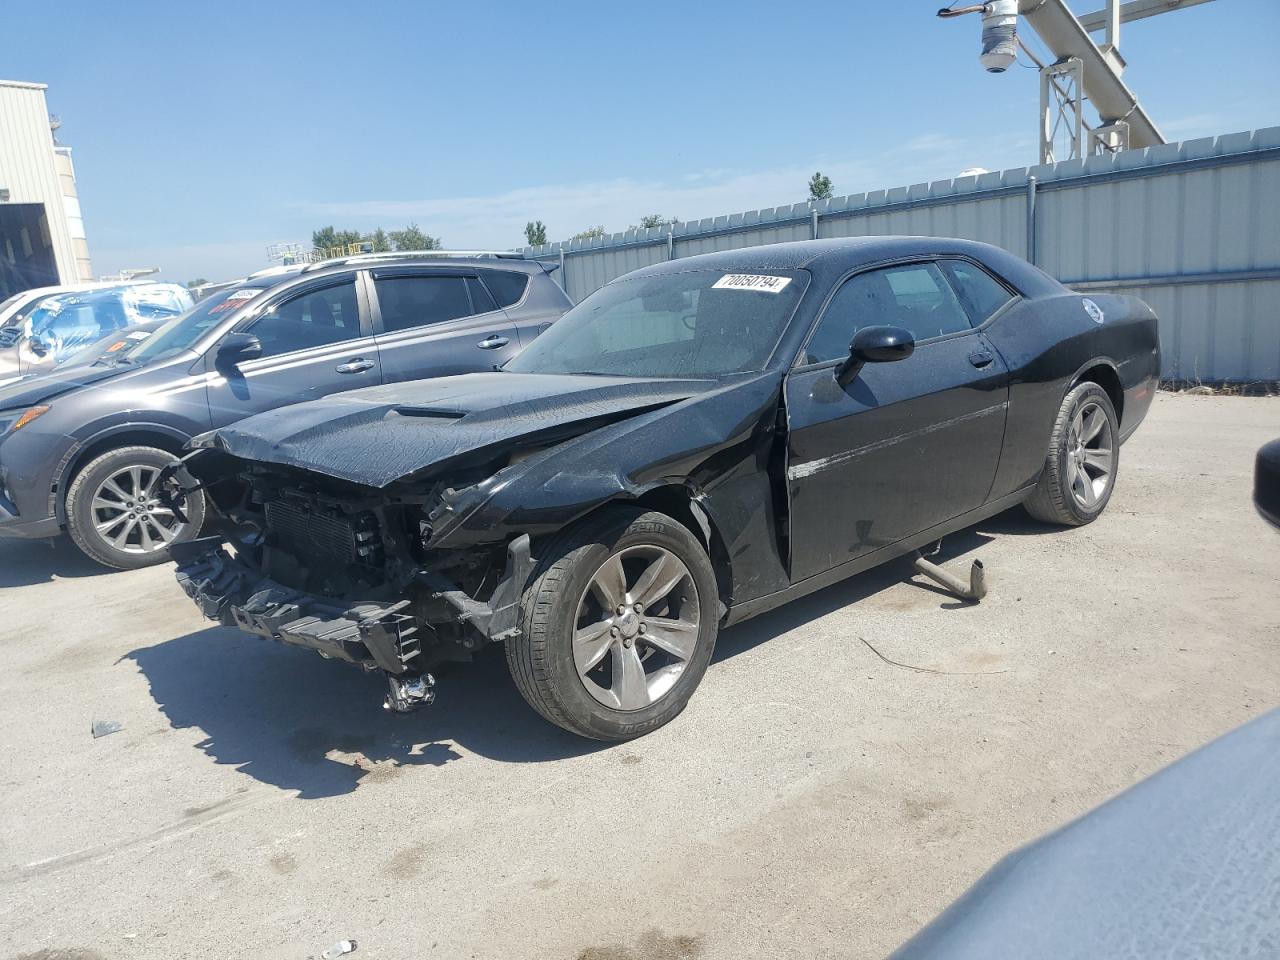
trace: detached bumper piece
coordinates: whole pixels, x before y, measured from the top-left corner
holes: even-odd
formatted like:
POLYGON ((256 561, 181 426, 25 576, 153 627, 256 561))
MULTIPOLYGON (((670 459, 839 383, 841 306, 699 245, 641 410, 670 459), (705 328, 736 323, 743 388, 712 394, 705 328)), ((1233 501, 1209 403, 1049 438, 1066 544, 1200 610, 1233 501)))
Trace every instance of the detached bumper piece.
POLYGON ((395 712, 405 712, 432 702, 434 680, 416 666, 419 660, 421 624, 407 612, 408 600, 384 606, 374 603, 343 607, 273 582, 231 557, 222 547, 219 538, 206 538, 171 547, 178 583, 206 617, 254 634, 316 651, 329 658, 347 661, 371 671, 377 669, 388 673, 392 691, 384 705, 395 712))

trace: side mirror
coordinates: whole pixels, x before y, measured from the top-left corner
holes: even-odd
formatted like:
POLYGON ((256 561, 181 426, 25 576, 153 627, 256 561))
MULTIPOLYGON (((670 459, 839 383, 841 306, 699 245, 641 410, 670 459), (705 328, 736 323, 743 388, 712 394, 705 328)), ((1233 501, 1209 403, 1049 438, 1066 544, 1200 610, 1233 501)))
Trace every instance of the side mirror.
POLYGON ((251 334, 241 332, 229 334, 219 343, 215 357, 215 367, 233 367, 242 362, 254 359, 262 355, 263 349, 259 338, 251 334))
POLYGON ((836 368, 835 378, 842 387, 848 386, 856 377, 866 363, 875 363, 899 361, 910 357, 914 351, 915 344, 913 335, 905 329, 891 326, 872 326, 858 330, 852 339, 849 350, 849 358, 836 368))
POLYGON ((52 349, 50 344, 38 335, 34 335, 28 341, 28 346, 31 352, 36 356, 42 358, 48 355, 52 349))

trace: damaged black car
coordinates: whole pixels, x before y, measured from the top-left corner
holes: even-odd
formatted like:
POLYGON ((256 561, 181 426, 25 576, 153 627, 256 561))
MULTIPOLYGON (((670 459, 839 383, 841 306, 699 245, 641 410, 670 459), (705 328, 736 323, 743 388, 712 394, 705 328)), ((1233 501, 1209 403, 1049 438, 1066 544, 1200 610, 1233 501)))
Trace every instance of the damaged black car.
POLYGON ((713 253, 649 266, 602 286, 499 371, 371 387, 264 413, 200 436, 168 474, 172 502, 199 488, 208 502, 207 537, 172 548, 180 584, 210 618, 387 676, 387 707, 401 712, 432 701, 434 668, 501 640, 516 686, 546 720, 586 737, 617 741, 645 734, 679 715, 706 671, 720 629, 906 553, 1020 503, 1037 519, 1073 527, 1100 516, 1114 489, 1121 445, 1146 415, 1161 368, 1156 318, 1141 300, 1118 296, 1083 297, 1001 248, 967 241, 926 238, 862 238, 791 243, 713 253))

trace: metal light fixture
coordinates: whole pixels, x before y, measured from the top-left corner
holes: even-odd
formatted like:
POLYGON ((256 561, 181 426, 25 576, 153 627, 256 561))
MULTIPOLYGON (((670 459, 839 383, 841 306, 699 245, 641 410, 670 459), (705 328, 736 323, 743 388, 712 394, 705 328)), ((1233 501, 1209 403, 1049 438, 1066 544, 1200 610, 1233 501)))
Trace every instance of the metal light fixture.
POLYGON ((1016 32, 1018 16, 1018 0, 998 0, 984 5, 983 18, 981 63, 988 72, 1002 73, 1016 62, 1018 50, 1016 32))

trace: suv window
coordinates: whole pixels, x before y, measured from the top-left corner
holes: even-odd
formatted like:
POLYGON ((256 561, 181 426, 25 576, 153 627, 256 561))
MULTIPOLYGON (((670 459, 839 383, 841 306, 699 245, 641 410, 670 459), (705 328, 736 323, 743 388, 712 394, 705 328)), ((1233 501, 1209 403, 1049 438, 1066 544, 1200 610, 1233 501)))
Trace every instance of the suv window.
POLYGON ((482 274, 482 279, 492 293, 499 307, 507 307, 516 304, 523 298, 530 279, 528 275, 512 271, 494 270, 484 270, 482 274))
POLYGON ((957 260, 942 261, 942 265, 950 279, 974 326, 980 325, 1013 298, 1012 294, 984 270, 970 262, 957 260))
POLYGON ((868 326, 889 325, 904 328, 919 342, 970 328, 970 322, 956 295, 938 267, 932 263, 917 263, 865 272, 850 278, 837 290, 812 336, 806 352, 806 362, 819 362, 847 357, 850 343, 855 331, 868 326))
POLYGON ((391 332, 450 321, 471 315, 473 310, 465 278, 461 276, 415 276, 374 278, 384 331, 391 332))
POLYGON ((308 292, 278 304, 248 327, 246 331, 258 337, 263 347, 262 356, 267 357, 359 338, 361 334, 356 293, 353 281, 348 280, 340 284, 308 292))
POLYGON ((489 292, 477 277, 467 277, 466 281, 472 300, 473 311, 477 314, 486 313, 496 310, 497 306, 489 292))

